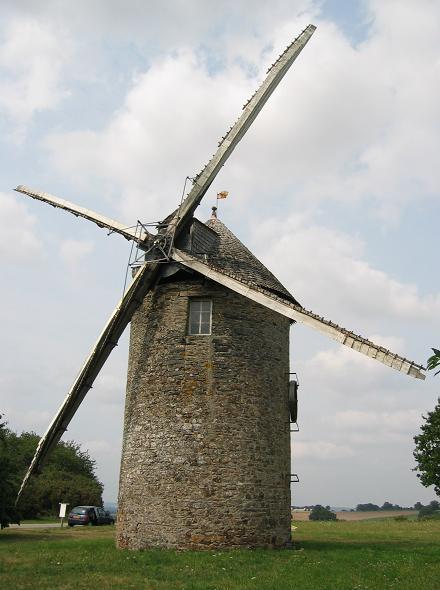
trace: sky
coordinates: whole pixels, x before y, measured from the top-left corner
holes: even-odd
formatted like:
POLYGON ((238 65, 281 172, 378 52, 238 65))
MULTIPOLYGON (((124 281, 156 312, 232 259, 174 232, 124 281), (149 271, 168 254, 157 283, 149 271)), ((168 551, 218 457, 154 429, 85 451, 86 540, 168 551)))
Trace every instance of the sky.
MULTIPOLYGON (((336 0, 211 1, 67 0, 3 0, 0 9, 0 257, 1 281, 0 410, 13 430, 44 432, 122 293, 131 244, 87 222, 13 192, 19 183, 59 196, 130 225, 160 220, 178 205, 186 177, 198 173, 278 55, 311 22, 318 29, 213 184, 195 216, 206 221, 218 191, 230 191, 219 207, 219 218, 266 264, 304 307, 422 364, 439 343, 438 245, 440 122, 438 103, 440 87, 440 4, 434 0, 355 0, 349 3, 336 0)), ((407 506, 434 499, 434 490, 422 488, 413 470, 413 441, 427 412, 433 409, 440 391, 440 376, 417 381, 337 344, 298 323, 291 329, 291 370, 299 373, 299 432, 292 435, 293 466, 301 481, 293 485, 293 503, 352 507, 359 503, 389 501, 407 506)), ((69 426, 65 439, 78 441, 96 461, 107 502, 117 498, 127 358, 128 330, 69 426)))

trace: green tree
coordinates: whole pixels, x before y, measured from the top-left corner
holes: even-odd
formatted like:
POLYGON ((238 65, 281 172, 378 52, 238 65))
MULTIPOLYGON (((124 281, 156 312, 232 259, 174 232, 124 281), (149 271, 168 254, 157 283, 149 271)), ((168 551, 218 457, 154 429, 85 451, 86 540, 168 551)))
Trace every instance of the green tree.
POLYGON ((421 433, 414 437, 415 449, 413 454, 418 466, 414 469, 423 486, 428 487, 432 485, 437 495, 440 495, 440 397, 437 404, 432 412, 428 412, 427 416, 422 416, 425 422, 421 427, 421 433))
MULTIPOLYGON (((82 451, 79 445, 72 441, 58 443, 39 476, 32 479, 29 485, 25 490, 20 501, 20 505, 24 517, 31 518, 40 515, 57 513, 60 501, 67 502, 71 507, 82 504, 102 506, 102 495, 103 487, 95 475, 95 461, 91 459, 87 451, 82 451)), ((18 453, 22 458, 23 474, 29 466, 29 456, 32 457, 38 443, 39 437, 34 433, 24 433, 17 439, 18 453)))
POLYGON ((364 511, 362 512, 369 511, 376 511, 380 510, 379 506, 375 504, 371 503, 367 503, 363 504, 358 504, 356 507, 356 511, 364 511))
POLYGON ((336 514, 327 508, 326 508, 321 505, 314 506, 309 515, 309 520, 318 521, 328 521, 337 520, 336 514))
POLYGON ((12 523, 20 523, 20 515, 15 507, 15 498, 18 481, 14 463, 11 458, 8 446, 8 430, 5 422, 1 422, 2 417, 0 414, 0 529, 8 527, 12 523))
MULTIPOLYGON (((438 366, 440 365, 440 350, 433 348, 432 349, 434 353, 431 357, 428 358, 427 364, 427 368, 428 370, 432 370, 438 366)), ((440 371, 438 371, 433 375, 437 375, 440 371)))
MULTIPOLYGON (((440 495, 440 397, 432 412, 428 412, 428 416, 422 416, 425 422, 421 427, 421 434, 414 436, 415 448, 413 455, 418 465, 413 470, 418 472, 417 476, 425 487, 433 486, 437 495, 440 495)), ((428 358, 427 365, 428 370, 433 370, 440 365, 440 350, 432 348, 434 354, 428 358)), ((440 371, 438 371, 434 374, 437 375, 440 371)))
MULTIPOLYGON (((88 452, 81 449, 80 445, 72 441, 58 443, 44 466, 41 475, 31 478, 20 499, 19 508, 23 518, 33 518, 43 515, 57 515, 60 501, 69 503, 71 507, 83 504, 102 506, 102 495, 103 487, 95 473, 95 462, 90 456, 88 452)), ((36 433, 26 432, 19 435, 7 429, 6 433, 7 451, 7 457, 13 466, 13 471, 16 475, 13 487, 14 502, 20 484, 28 468, 36 449, 40 437, 36 433)))

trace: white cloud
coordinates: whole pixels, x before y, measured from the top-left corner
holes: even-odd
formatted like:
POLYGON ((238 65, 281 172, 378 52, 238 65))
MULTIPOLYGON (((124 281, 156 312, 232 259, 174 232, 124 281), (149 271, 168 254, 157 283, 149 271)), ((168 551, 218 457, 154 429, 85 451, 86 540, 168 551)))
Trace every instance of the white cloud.
MULTIPOLYGON (((437 71, 438 38, 433 28, 413 28, 410 42, 419 50, 409 52, 402 38, 395 38, 400 31, 400 17, 386 27, 378 19, 369 39, 355 48, 334 24, 322 21, 307 47, 261 114, 248 135, 221 175, 224 182, 233 187, 243 206, 251 199, 254 207, 267 208, 275 195, 288 195, 287 206, 294 210, 301 204, 333 199, 353 204, 359 199, 381 216, 385 224, 395 223, 406 202, 435 194, 440 180, 435 154, 440 150, 435 98, 440 92, 437 71)), ((140 215, 152 220, 177 204, 185 176, 195 174, 215 150, 216 142, 240 112, 240 107, 264 76, 265 68, 277 55, 298 28, 298 20, 273 23, 273 29, 265 31, 265 40, 244 35, 241 41, 252 46, 243 62, 238 44, 222 61, 223 68, 212 73, 209 53, 187 47, 152 62, 150 69, 136 76, 120 109, 116 110, 101 133, 87 130, 64 134, 52 134, 46 144, 55 163, 62 172, 85 183, 98 178, 109 194, 122 196, 121 211, 132 219, 140 215), (249 78, 249 63, 258 74, 249 78)), ((437 9, 427 4, 426 8, 434 18, 437 9)))
POLYGON ((18 409, 13 407, 14 404, 12 399, 4 408, 5 417, 8 421, 8 425, 12 430, 16 430, 16 424, 20 425, 20 431, 32 431, 37 433, 41 433, 45 432, 50 421, 51 417, 49 412, 32 409, 30 410, 23 410, 23 408, 18 409))
MULTIPOLYGON (((351 235, 317 224, 310 215, 301 214, 292 216, 282 221, 270 219, 259 224, 255 231, 253 238, 257 246, 270 243, 270 252, 261 250, 260 257, 292 292, 304 306, 320 314, 324 313, 324 307, 333 315, 329 319, 338 322, 338 316, 344 315, 353 318, 358 322, 374 321, 374 326, 385 318, 404 319, 408 321, 420 320, 429 321, 440 316, 440 293, 421 296, 416 285, 399 282, 382 271, 375 268, 364 258, 364 243, 355 235, 351 235)), ((355 331, 356 326, 344 326, 355 331)))
POLYGON ((12 2, 13 10, 20 14, 32 14, 34 18, 39 17, 46 21, 67 23, 75 33, 87 38, 91 36, 97 38, 109 36, 118 43, 125 41, 155 49, 175 50, 177 44, 191 44, 205 42, 221 45, 225 35, 238 40, 243 31, 243 23, 250 25, 256 35, 266 28, 273 28, 278 21, 312 10, 316 11, 315 3, 311 0, 274 0, 269 4, 264 0, 223 0, 219 2, 212 0, 168 0, 166 4, 136 0, 97 0, 79 1, 74 4, 68 0, 59 0, 55 2, 41 2, 37 4, 31 0, 21 0, 12 2))
MULTIPOLYGON (((306 354, 304 360, 296 358, 294 346, 292 360, 294 368, 299 372, 301 381, 305 383, 305 392, 301 392, 302 419, 309 421, 308 426, 312 428, 326 428, 331 417, 342 412, 353 410, 383 416, 401 416, 398 412, 406 412, 414 418, 417 407, 419 418, 424 404, 430 404, 430 386, 425 382, 413 379, 343 345, 329 342, 322 338, 321 346, 311 354, 306 354), (308 391, 315 392, 309 397, 304 397, 308 391)), ((403 339, 385 338, 379 335, 372 334, 371 339, 394 352, 401 354, 407 352, 407 346, 403 339)), ((294 341, 299 338, 294 333, 294 341)))
POLYGON ((29 214, 25 205, 19 202, 13 197, 5 193, 0 193, 0 257, 4 262, 11 261, 29 259, 37 259, 42 254, 43 246, 41 242, 37 237, 34 230, 36 222, 35 218, 29 214))
POLYGON ((66 265, 69 271, 74 273, 79 271, 83 259, 93 251, 94 247, 94 243, 89 240, 84 240, 66 239, 60 243, 60 257, 66 265))
MULTIPOLYGON (((369 396, 373 400, 371 391, 376 391, 382 387, 384 376, 390 369, 370 358, 343 345, 339 345, 334 348, 321 350, 303 364, 302 368, 311 375, 315 375, 315 383, 320 381, 319 375, 323 375, 325 380, 332 384, 334 392, 338 392, 343 395, 347 395, 355 381, 362 385, 362 391, 356 390, 356 398, 358 402, 361 395, 369 396)), ((374 342, 387 348, 394 353, 403 354, 405 347, 402 339, 371 335, 370 339, 374 342)))
POLYGON ((67 90, 62 85, 63 68, 71 56, 71 42, 65 30, 57 30, 35 19, 27 18, 12 20, 7 24, 0 47, 0 107, 21 126, 25 125, 36 112, 55 108, 67 94, 67 90))
MULTIPOLYGON (((366 211, 378 214, 384 226, 396 223, 407 202, 434 196, 438 193, 439 173, 435 155, 440 147, 436 97, 439 93, 438 60, 439 40, 434 28, 412 27, 410 43, 399 36, 400 16, 395 16, 386 30, 377 27, 369 40, 354 48, 333 23, 322 22, 303 53, 267 105, 240 149, 240 159, 232 158, 226 173, 230 186, 239 187, 240 199, 256 208, 269 209, 274 195, 280 194, 292 211, 322 201, 339 200, 351 208, 362 198, 366 211)), ((282 45, 286 35, 282 27, 275 33, 275 46, 282 45)), ((434 23, 439 10, 431 4, 427 11, 434 23)))
POLYGON ((106 440, 101 439, 97 440, 87 440, 81 445, 89 451, 92 457, 98 454, 113 454, 113 448, 111 444, 106 440))
POLYGON ((355 452, 352 448, 346 445, 342 445, 327 441, 318 440, 311 442, 302 442, 298 441, 293 443, 293 449, 294 457, 301 458, 310 458, 324 460, 334 460, 354 456, 355 452))
POLYGON ((387 436, 410 431, 416 431, 420 424, 421 419, 420 412, 414 409, 409 409, 401 410, 396 407, 396 411, 386 412, 349 410, 337 412, 329 421, 334 427, 346 431, 363 432, 368 434, 375 433, 373 440, 377 442, 377 435, 387 436))
POLYGON ((53 161, 64 174, 70 174, 72 181, 89 182, 91 177, 99 176, 108 192, 122 196, 122 215, 129 221, 141 217, 145 221, 152 221, 164 216, 179 203, 185 175, 195 175, 213 149, 213 137, 219 138, 223 130, 221 123, 227 112, 231 120, 233 111, 237 113, 240 96, 249 94, 250 86, 237 65, 226 74, 220 73, 210 77, 205 64, 192 51, 182 51, 177 54, 158 61, 146 72, 135 79, 122 108, 115 113, 103 133, 88 131, 54 135, 47 139, 46 145, 50 150, 53 161))

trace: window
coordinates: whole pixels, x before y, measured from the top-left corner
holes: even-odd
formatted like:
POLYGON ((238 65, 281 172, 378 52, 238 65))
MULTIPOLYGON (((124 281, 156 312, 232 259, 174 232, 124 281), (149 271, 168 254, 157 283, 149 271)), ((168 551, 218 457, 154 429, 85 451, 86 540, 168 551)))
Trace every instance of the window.
POLYGON ((212 300, 190 299, 189 304, 189 328, 188 333, 191 335, 207 335, 211 334, 212 306, 212 300))

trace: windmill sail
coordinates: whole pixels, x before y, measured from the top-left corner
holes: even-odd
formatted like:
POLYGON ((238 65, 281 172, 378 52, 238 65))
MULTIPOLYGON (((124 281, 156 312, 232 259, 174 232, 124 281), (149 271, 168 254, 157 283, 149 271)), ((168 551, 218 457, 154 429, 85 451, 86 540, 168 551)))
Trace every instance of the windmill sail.
POLYGON ((243 108, 243 112, 235 123, 221 140, 218 149, 211 159, 197 176, 193 187, 179 209, 169 223, 171 228, 178 218, 184 223, 192 216, 212 182, 235 148, 247 131, 275 89, 305 46, 316 29, 311 23, 286 49, 269 69, 266 78, 243 108))
POLYGON ((216 282, 240 294, 293 320, 309 326, 321 332, 344 345, 382 363, 387 366, 419 379, 425 379, 423 372, 423 367, 382 347, 315 314, 264 289, 253 285, 251 286, 238 279, 231 274, 218 270, 211 264, 206 263, 180 250, 174 249, 171 256, 175 261, 180 263, 216 282))
POLYGON ((133 228, 127 227, 121 223, 106 217, 91 210, 80 206, 45 192, 40 192, 20 184, 14 191, 27 195, 32 198, 49 204, 55 207, 69 212, 76 216, 81 217, 94 223, 100 227, 108 228, 111 232, 117 233, 123 236, 128 240, 132 240, 140 244, 144 243, 150 234, 142 228, 140 232, 133 228))
POLYGON ((134 279, 127 292, 114 310, 107 323, 59 410, 39 443, 31 464, 24 478, 17 497, 18 501, 31 475, 39 471, 45 459, 63 435, 79 406, 92 386, 101 369, 130 321, 134 313, 155 281, 160 267, 158 263, 143 266, 134 279))

